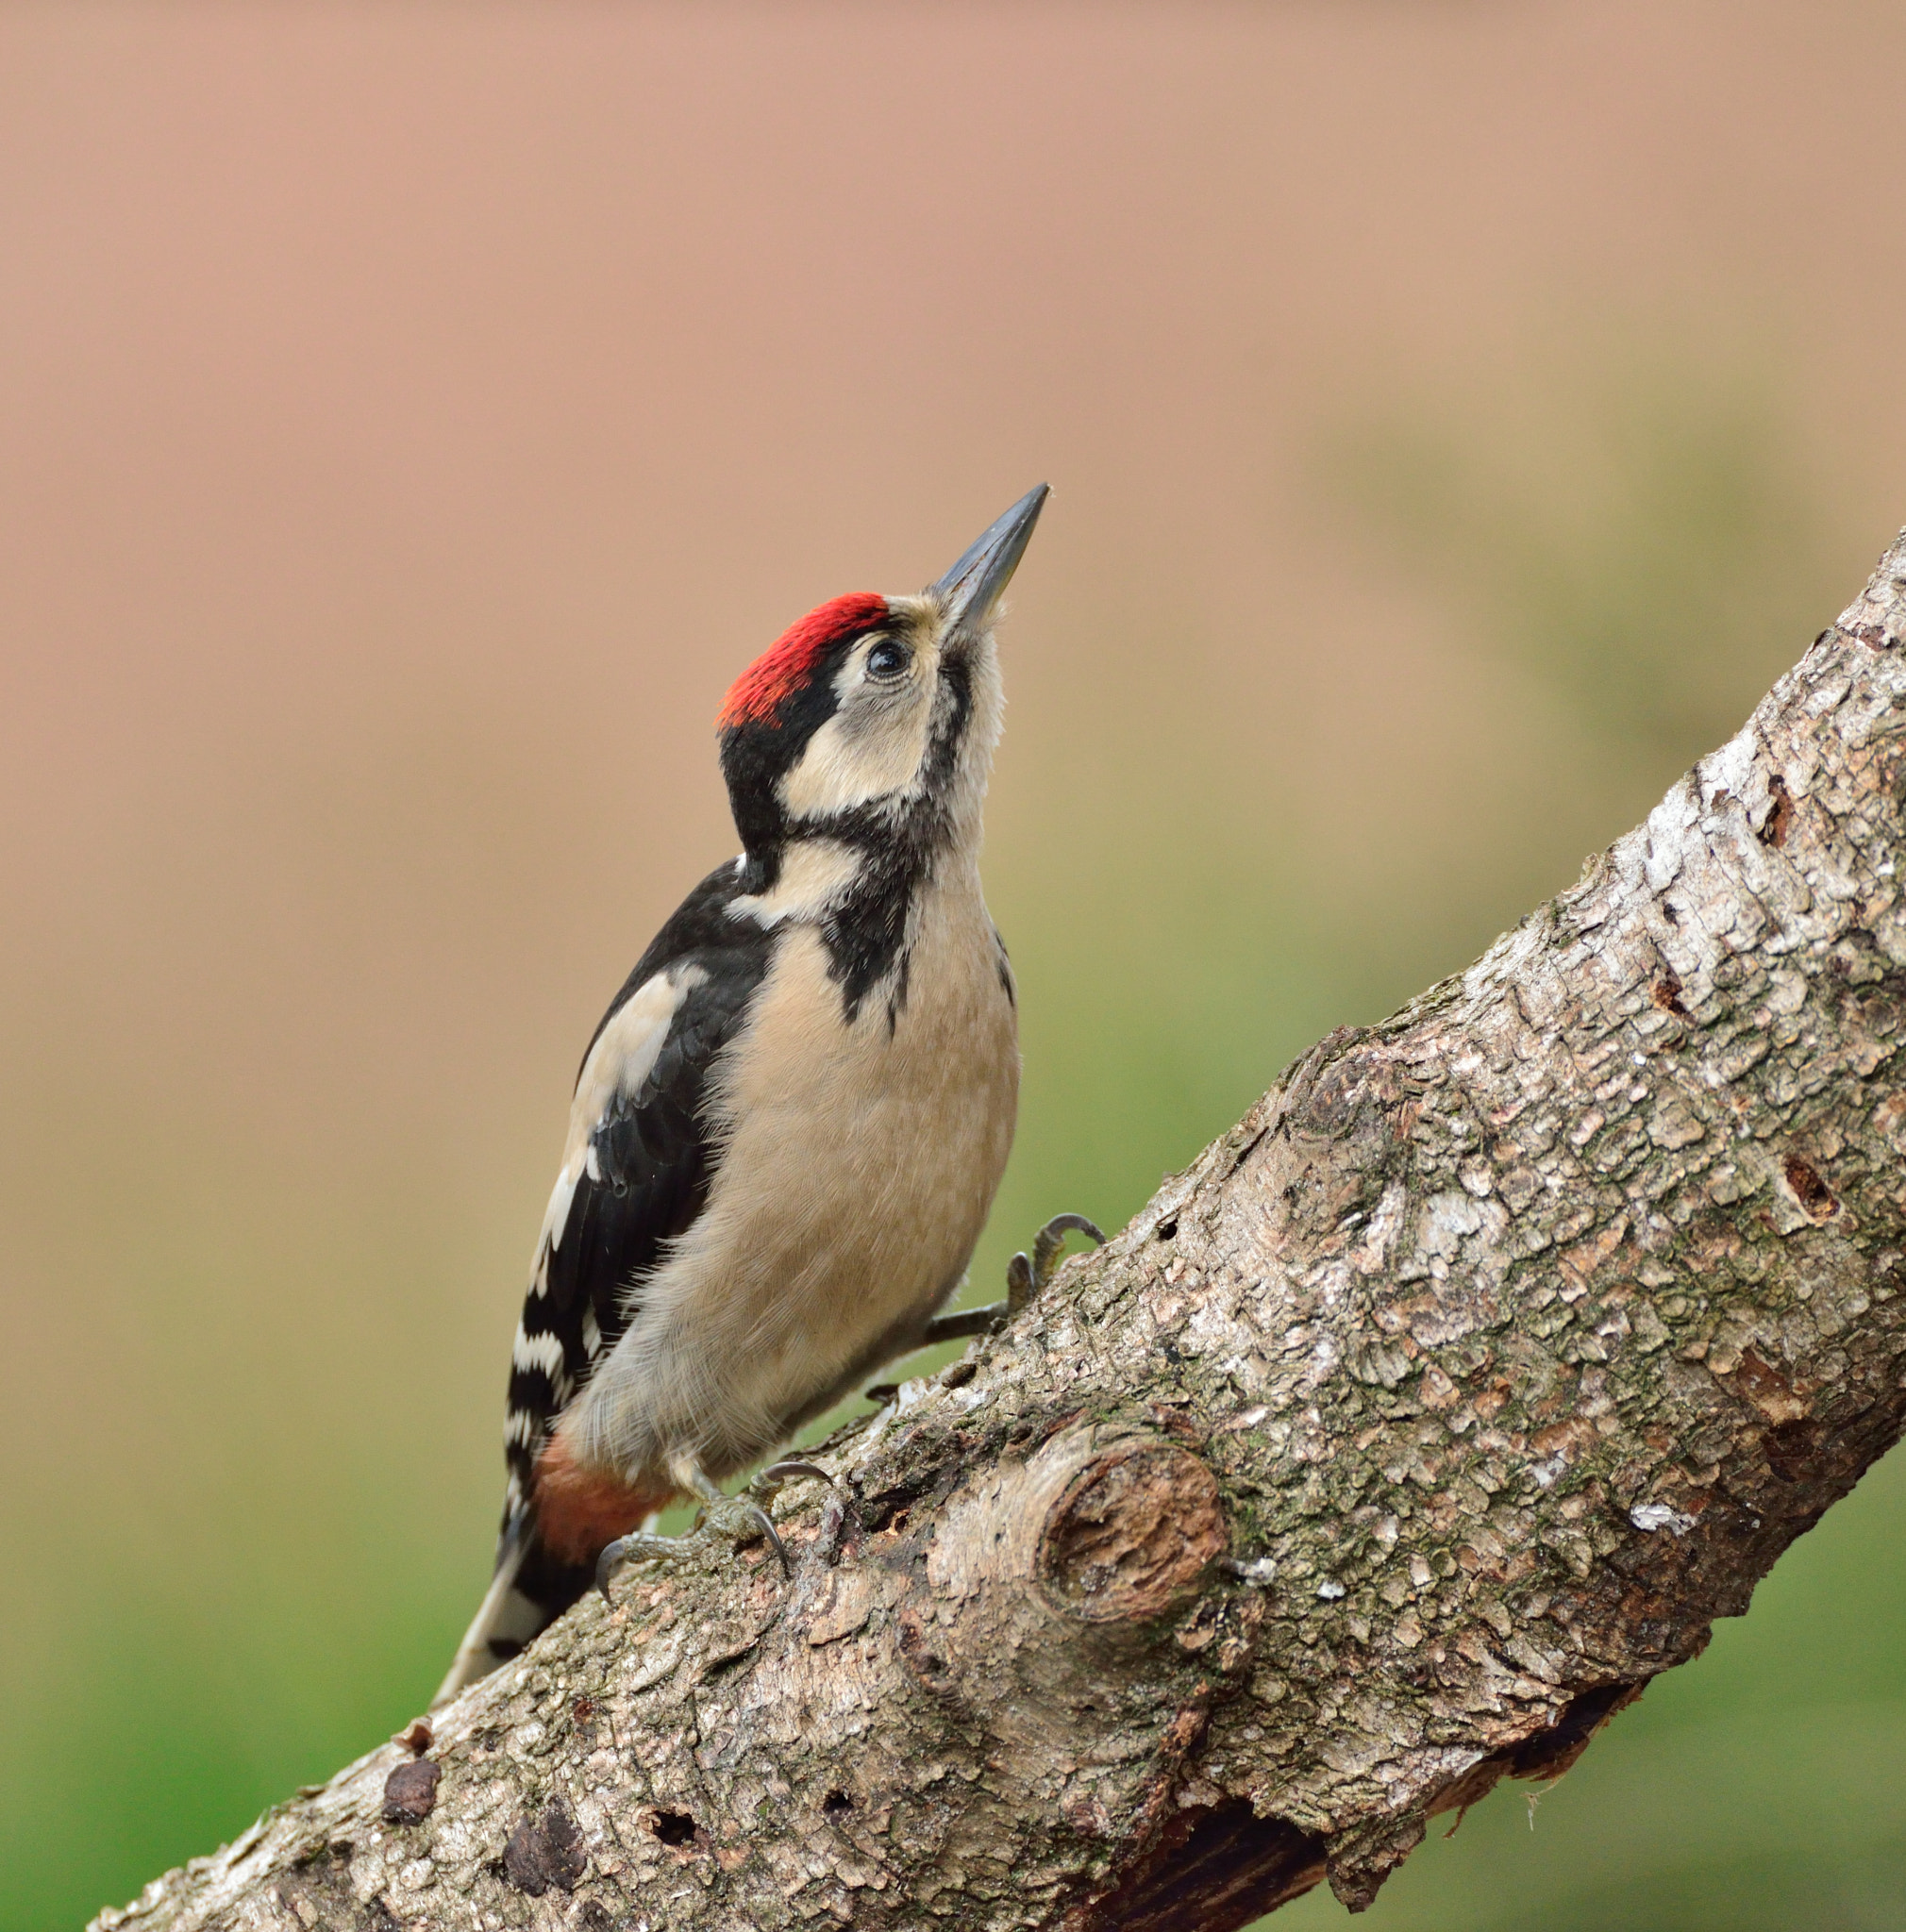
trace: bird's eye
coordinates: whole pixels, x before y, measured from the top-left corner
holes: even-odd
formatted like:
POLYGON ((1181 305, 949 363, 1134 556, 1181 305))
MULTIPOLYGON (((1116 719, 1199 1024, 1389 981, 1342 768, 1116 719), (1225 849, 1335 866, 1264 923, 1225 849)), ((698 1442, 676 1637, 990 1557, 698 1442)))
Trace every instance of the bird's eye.
POLYGON ((875 643, 868 653, 865 662, 866 675, 875 680, 889 681, 898 677, 906 672, 911 660, 911 652, 905 644, 891 639, 883 639, 875 643))

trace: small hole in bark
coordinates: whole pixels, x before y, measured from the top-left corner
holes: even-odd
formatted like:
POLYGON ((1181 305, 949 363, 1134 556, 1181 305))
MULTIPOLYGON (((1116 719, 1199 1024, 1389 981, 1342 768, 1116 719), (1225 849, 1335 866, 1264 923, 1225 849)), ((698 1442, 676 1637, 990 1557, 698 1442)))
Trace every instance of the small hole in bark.
POLYGON ((676 1846, 691 1843, 694 1839, 696 1828, 695 1822, 690 1814, 657 1810, 651 1828, 655 1836, 665 1844, 676 1846))
POLYGON ((1683 1020, 1691 1020, 1691 1015, 1681 1001, 1682 984, 1672 968, 1664 968, 1661 975, 1655 980, 1651 991, 1652 1003, 1659 1008, 1683 1020))
POLYGON ((1769 790, 1772 800, 1771 808, 1757 835, 1763 844, 1778 847, 1784 844, 1793 814, 1793 804, 1784 780, 1781 774, 1775 774, 1769 778, 1769 790))
POLYGON ((837 1789, 827 1793, 823 1807, 824 1813, 831 1817, 837 1816, 852 1809, 853 1801, 850 1795, 837 1789))
POLYGON ((1783 1163, 1783 1171, 1788 1184, 1805 1212, 1816 1222, 1830 1218, 1837 1211, 1839 1205, 1836 1197, 1814 1167, 1796 1155, 1788 1155, 1783 1163))
POLYGON ((1174 1239, 1178 1231, 1178 1222, 1175 1216, 1160 1223, 1155 1231, 1158 1238, 1162 1241, 1169 1241, 1174 1239))

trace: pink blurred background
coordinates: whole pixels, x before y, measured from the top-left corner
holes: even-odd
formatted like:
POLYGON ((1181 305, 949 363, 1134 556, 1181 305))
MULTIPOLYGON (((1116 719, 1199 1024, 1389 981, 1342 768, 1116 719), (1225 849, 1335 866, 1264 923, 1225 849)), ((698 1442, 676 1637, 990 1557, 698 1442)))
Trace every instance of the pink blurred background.
MULTIPOLYGON (((915 588, 1034 480, 1055 488, 1005 639, 1012 711, 990 814, 992 894, 1028 986, 1028 1113, 984 1278, 1045 1210, 1128 1214, 1312 1038, 1457 967, 1640 814, 1853 593, 1906 511, 1905 14, 1883 5, 61 5, 0 11, 0 1410, 5 1419, 0 1925, 91 1911, 404 1721, 426 1691, 488 1562, 505 1350, 577 1057, 606 997, 680 891, 731 848, 710 722, 734 671, 808 605, 848 588, 915 588)), ((1818 1693, 1873 1707, 1879 1679, 1818 1693)))

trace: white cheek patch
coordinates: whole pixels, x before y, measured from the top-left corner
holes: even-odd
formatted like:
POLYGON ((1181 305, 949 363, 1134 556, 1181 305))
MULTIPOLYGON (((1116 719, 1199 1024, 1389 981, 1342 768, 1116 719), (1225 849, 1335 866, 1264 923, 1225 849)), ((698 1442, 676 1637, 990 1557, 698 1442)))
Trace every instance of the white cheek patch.
POLYGON ((877 799, 909 791, 915 786, 927 746, 933 663, 925 652, 915 676, 904 689, 882 689, 865 680, 859 655, 836 681, 839 709, 811 737, 800 759, 780 782, 780 799, 792 818, 823 819, 877 799))

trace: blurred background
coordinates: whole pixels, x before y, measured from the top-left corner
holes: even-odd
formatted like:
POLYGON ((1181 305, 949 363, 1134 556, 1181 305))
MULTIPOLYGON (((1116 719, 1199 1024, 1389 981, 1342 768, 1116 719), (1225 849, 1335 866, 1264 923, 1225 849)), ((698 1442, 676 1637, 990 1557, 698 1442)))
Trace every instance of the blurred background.
MULTIPOLYGON (((489 1568, 507 1347, 580 1051, 610 992, 685 888, 732 850, 710 721, 739 666, 823 596, 922 584, 1034 480, 1055 486, 1003 644, 1013 707, 989 815, 989 891, 1022 980, 1027 1086, 1017 1154, 974 1277, 981 1298, 1039 1218, 1063 1207, 1118 1224, 1314 1039, 1457 969, 1637 819, 1849 599, 1905 515, 1906 15, 1891 5, 1018 0, 1018 4, 54 4, 0 9, 0 1929, 71 1925, 386 1737, 427 1699, 489 1568)), ((1507 1788, 1408 1864, 1369 1915, 1378 1929, 1906 1927, 1906 1471, 1896 1457, 1798 1546, 1700 1662, 1660 1682, 1536 1807, 1507 1788)), ((1294 1929, 1344 1916, 1323 1892, 1276 1920, 1294 1929)))

